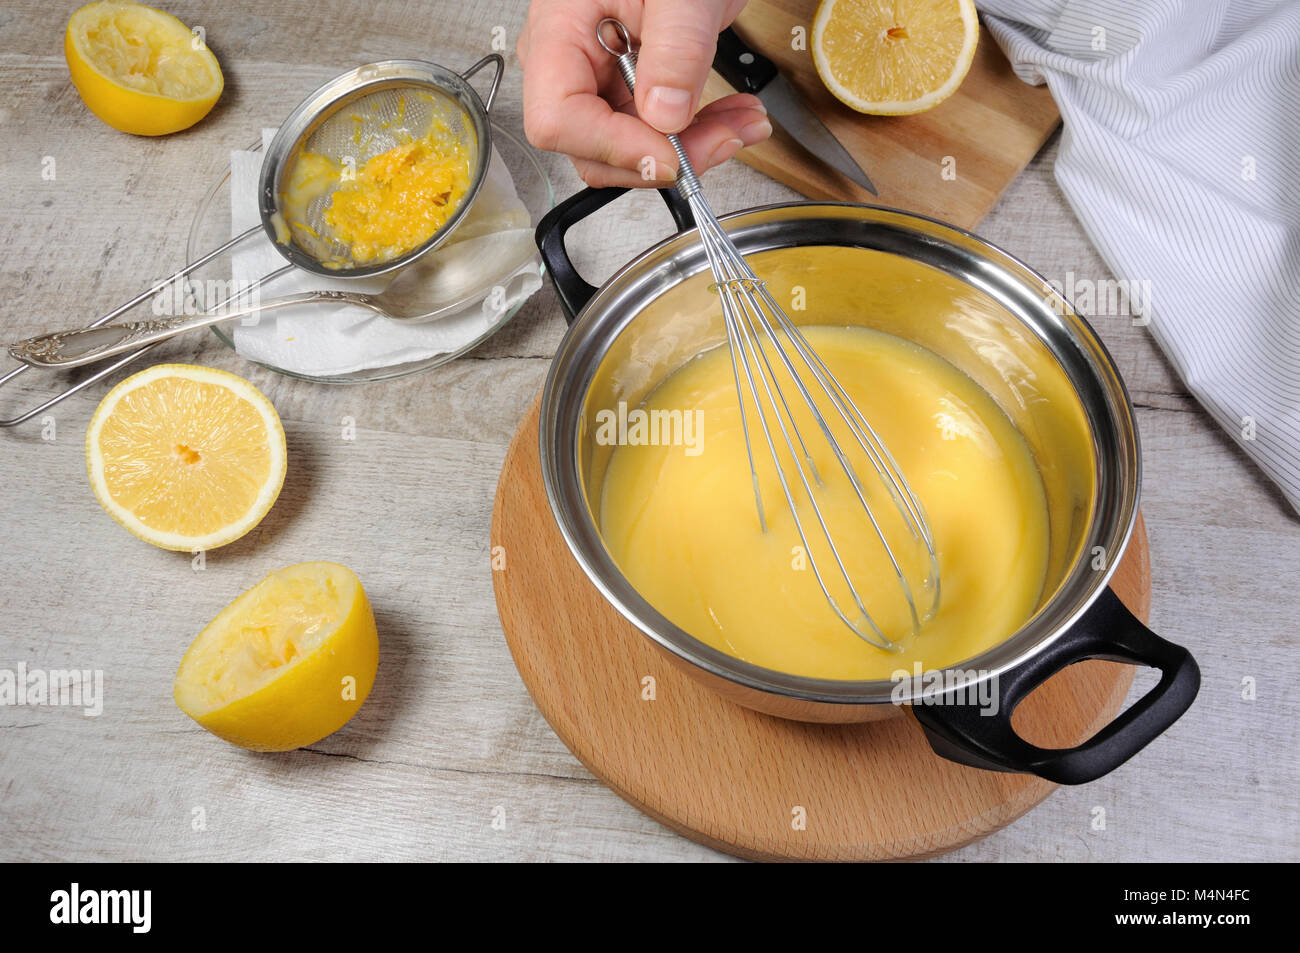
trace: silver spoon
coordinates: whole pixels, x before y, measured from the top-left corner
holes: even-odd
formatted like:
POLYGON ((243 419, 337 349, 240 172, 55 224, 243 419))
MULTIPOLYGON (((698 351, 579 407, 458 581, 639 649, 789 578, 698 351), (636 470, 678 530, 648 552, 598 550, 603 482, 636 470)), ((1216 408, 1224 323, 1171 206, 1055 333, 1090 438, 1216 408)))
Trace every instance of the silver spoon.
MULTIPOLYGON (((410 266, 381 293, 371 294, 326 290, 302 292, 240 305, 233 304, 243 293, 234 295, 201 313, 51 332, 8 345, 12 357, 30 366, 49 369, 65 369, 89 364, 182 334, 259 313, 310 304, 328 303, 356 306, 393 321, 403 323, 429 323, 459 311, 475 299, 482 299, 501 285, 500 278, 488 280, 463 274, 464 267, 438 269, 436 257, 410 266)), ((514 249, 497 245, 497 250, 513 256, 512 261, 490 271, 495 276, 512 275, 535 254, 529 229, 514 249)))

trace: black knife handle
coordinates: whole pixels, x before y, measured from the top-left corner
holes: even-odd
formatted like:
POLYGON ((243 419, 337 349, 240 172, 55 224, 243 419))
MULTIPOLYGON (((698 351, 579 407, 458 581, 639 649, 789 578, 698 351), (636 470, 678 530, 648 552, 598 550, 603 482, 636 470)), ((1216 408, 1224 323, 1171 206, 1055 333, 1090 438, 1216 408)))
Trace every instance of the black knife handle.
POLYGON ((778 70, 774 63, 747 46, 730 27, 719 35, 713 67, 730 85, 740 92, 756 94, 778 75, 778 70))

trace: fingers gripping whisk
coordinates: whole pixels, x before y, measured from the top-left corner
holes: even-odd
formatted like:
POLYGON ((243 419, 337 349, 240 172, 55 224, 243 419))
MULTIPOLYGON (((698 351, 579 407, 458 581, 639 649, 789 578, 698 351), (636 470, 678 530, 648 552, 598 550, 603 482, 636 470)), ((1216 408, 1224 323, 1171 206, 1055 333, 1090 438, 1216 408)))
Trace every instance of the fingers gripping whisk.
MULTIPOLYGON (((760 526, 766 533, 777 514, 766 509, 762 484, 779 489, 816 582, 836 616, 863 640, 886 651, 899 648, 868 609, 864 582, 843 555, 837 540, 845 532, 871 532, 877 537, 910 619, 912 633, 938 608, 940 584, 934 541, 922 506, 886 445, 796 326, 742 256, 709 207, 698 178, 677 136, 668 136, 679 162, 677 187, 693 211, 721 305, 760 526), (850 523, 826 503, 825 488, 830 480, 846 480, 862 519, 850 523), (837 472, 820 473, 817 460, 832 460, 837 472)), ((630 35, 623 23, 608 17, 597 26, 597 37, 602 47, 615 57, 628 88, 634 91, 636 54, 630 35)))

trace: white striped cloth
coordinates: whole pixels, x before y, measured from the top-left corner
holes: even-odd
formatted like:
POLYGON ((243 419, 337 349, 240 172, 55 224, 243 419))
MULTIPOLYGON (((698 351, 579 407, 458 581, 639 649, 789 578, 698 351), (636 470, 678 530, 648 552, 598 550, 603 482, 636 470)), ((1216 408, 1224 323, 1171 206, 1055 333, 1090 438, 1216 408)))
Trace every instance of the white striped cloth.
POLYGON ((1281 0, 978 0, 987 27, 1027 83, 1047 84, 1063 116, 1064 128, 1055 172, 1059 185, 1103 259, 1118 279, 1150 283, 1149 327, 1191 392, 1300 509, 1300 2, 1281 0))

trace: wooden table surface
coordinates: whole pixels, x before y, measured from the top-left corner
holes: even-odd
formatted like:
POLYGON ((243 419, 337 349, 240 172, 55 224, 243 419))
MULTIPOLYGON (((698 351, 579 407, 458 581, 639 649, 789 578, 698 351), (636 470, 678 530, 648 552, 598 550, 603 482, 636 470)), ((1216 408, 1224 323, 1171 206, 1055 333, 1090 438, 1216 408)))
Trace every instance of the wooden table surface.
MULTIPOLYGON (((248 377, 276 403, 288 434, 289 472, 282 497, 260 528, 191 569, 190 556, 157 550, 127 535, 95 502, 84 475, 83 429, 105 384, 56 407, 51 428, 35 423, 1 433, 0 668, 103 670, 103 714, 93 718, 66 707, 0 707, 0 859, 320 859, 725 860, 656 824, 592 779, 553 735, 530 701, 510 660, 494 608, 487 538, 494 486, 509 438, 538 390, 565 326, 550 288, 537 293, 508 328, 471 355, 433 372, 389 383, 337 388, 295 381, 247 364, 206 333, 170 343, 158 356, 228 368, 248 377), (347 728, 308 749, 274 756, 246 753, 207 735, 174 707, 170 685, 184 648, 221 606, 273 569, 304 559, 338 559, 356 569, 369 591, 382 637, 382 662, 373 694, 347 728), (344 439, 343 417, 355 419, 355 440, 344 439)), ((1300 524, 1256 470, 1189 397, 1145 330, 1123 315, 1098 315, 1094 321, 1124 374, 1138 408, 1144 451, 1143 505, 1153 550, 1153 628, 1192 649, 1204 673, 1200 697, 1189 714, 1133 761, 1097 783, 1059 791, 1016 824, 947 858, 954 860, 1294 860, 1300 857, 1300 800, 1297 620, 1300 616, 1300 524)), ((340 3, 171 0, 169 10, 204 31, 228 79, 222 103, 194 130, 156 141, 112 132, 86 112, 69 82, 62 52, 63 23, 76 2, 9 0, 0 11, 0 296, 5 340, 88 320, 180 265, 193 207, 229 157, 327 75, 372 58, 416 55, 464 68, 504 36, 510 63, 498 109, 506 122, 520 126, 520 71, 513 55, 525 3, 340 3)), ((1056 145, 1050 142, 980 229, 1057 282, 1109 279, 1051 178, 1056 145)), ((666 232, 669 221, 653 196, 638 195, 574 230, 570 242, 589 277, 601 278, 666 232)), ((791 198, 789 190, 734 162, 707 178, 717 208, 730 209, 791 198)), ((0 418, 52 389, 33 372, 0 393, 0 418)), ((544 157, 562 197, 580 185, 564 159, 544 157)))

